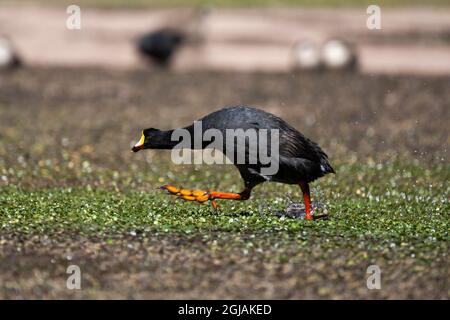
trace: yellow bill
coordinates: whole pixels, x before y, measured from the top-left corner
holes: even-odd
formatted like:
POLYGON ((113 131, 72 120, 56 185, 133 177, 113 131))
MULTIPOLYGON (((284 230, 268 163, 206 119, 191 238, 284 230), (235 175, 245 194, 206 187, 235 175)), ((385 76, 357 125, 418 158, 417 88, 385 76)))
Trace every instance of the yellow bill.
POLYGON ((144 148, 145 139, 144 132, 142 131, 140 139, 133 147, 132 150, 134 152, 136 152, 144 148))

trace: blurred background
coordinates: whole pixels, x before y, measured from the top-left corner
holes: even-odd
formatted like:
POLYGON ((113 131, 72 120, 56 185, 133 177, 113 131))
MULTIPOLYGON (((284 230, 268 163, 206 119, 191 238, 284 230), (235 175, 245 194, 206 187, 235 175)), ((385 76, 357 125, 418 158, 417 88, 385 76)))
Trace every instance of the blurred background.
POLYGON ((326 43, 333 39, 345 41, 357 59, 358 72, 369 73, 450 74, 450 25, 448 1, 442 0, 423 1, 407 0, 390 1, 326 0, 316 1, 298 0, 227 0, 205 1, 198 0, 158 1, 133 0, 129 1, 83 0, 76 2, 42 0, 38 1, 1 1, 0 20, 2 35, 8 37, 24 64, 31 66, 92 66, 121 69, 128 68, 143 68, 145 60, 137 52, 154 49, 145 47, 145 41, 150 42, 149 33, 163 33, 148 46, 159 46, 159 50, 170 56, 171 67, 177 71, 196 70, 257 71, 289 72, 298 67, 307 66, 316 67, 320 57, 325 58, 323 63, 334 64, 326 59, 347 59, 339 46, 332 43, 327 50, 326 43), (65 11, 72 3, 80 7, 81 29, 69 29, 65 27, 71 11, 65 11), (373 3, 381 9, 380 16, 381 29, 368 29, 367 24, 371 11, 367 9, 373 3))

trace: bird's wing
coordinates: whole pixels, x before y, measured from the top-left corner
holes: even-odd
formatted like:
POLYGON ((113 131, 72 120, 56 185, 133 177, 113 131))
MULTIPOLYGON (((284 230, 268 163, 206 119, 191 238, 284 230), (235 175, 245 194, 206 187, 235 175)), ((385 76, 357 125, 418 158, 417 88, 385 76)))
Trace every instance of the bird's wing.
POLYGON ((283 130, 280 134, 280 154, 286 157, 299 158, 307 159, 316 162, 320 162, 324 158, 329 158, 321 149, 317 144, 296 131, 290 130, 283 130))

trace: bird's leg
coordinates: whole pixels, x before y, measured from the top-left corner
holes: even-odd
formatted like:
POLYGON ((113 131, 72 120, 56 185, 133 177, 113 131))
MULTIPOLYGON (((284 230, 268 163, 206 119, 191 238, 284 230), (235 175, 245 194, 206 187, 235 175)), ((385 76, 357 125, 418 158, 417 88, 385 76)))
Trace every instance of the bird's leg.
POLYGON ((200 190, 182 189, 175 187, 171 185, 165 185, 160 187, 161 189, 166 190, 170 193, 179 197, 185 200, 190 201, 204 202, 211 199, 212 206, 216 209, 217 207, 216 199, 241 200, 246 200, 250 198, 251 188, 245 188, 242 192, 238 193, 211 191, 200 190))
POLYGON ((305 209, 306 216, 305 219, 308 220, 312 220, 311 209, 310 191, 308 183, 306 182, 301 181, 299 184, 303 194, 305 209))
POLYGON ((245 188, 242 192, 238 193, 221 192, 215 191, 210 191, 208 192, 213 199, 222 199, 241 200, 246 200, 250 198, 251 193, 251 189, 249 188, 245 188))

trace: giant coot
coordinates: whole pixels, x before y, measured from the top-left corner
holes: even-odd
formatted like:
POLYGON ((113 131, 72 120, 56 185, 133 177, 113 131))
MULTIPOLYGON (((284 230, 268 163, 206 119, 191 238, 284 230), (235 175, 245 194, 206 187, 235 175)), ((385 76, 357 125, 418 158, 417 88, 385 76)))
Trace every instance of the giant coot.
MULTIPOLYGON (((223 108, 200 119, 202 126, 202 134, 209 129, 216 129, 223 134, 223 147, 221 151, 230 158, 239 171, 244 181, 244 190, 239 193, 182 189, 169 185, 160 187, 186 200, 202 202, 210 200, 215 208, 217 199, 248 200, 252 191, 255 186, 263 182, 270 181, 291 184, 298 184, 301 188, 304 200, 306 219, 312 219, 309 183, 329 173, 335 172, 329 162, 327 154, 316 144, 279 117, 259 109, 245 106, 223 108), (278 170, 274 173, 269 175, 261 173, 263 168, 267 167, 267 162, 262 162, 258 156, 257 161, 249 162, 249 139, 245 138, 241 140, 233 138, 233 141, 227 141, 228 137, 226 133, 227 129, 240 129, 241 134, 249 129, 259 132, 266 128, 267 132, 274 129, 278 129, 278 155, 271 149, 273 145, 270 139, 262 140, 258 138, 257 143, 267 143, 268 154, 273 155, 278 163, 278 170), (238 152, 245 152, 244 163, 236 161, 239 156, 238 152), (234 154, 227 154, 231 142, 234 154), (238 142, 245 143, 245 148, 239 148, 238 142)), ((158 129, 151 128, 143 130, 140 141, 132 148, 134 152, 144 149, 173 149, 181 140, 172 140, 173 130, 162 131, 158 129)), ((190 144, 190 149, 207 148, 210 141, 195 144, 193 138, 190 144)), ((184 128, 194 137, 195 133, 195 126, 193 124, 184 128)))

